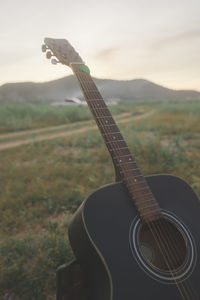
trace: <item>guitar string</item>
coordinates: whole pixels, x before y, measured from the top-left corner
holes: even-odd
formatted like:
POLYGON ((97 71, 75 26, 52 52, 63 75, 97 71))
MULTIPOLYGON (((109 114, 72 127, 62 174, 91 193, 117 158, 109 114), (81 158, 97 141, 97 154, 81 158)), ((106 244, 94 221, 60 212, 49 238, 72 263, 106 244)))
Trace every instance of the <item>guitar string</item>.
MULTIPOLYGON (((109 117, 113 118, 112 117, 111 115, 105 115, 107 116, 101 114, 101 117, 99 117, 95 116, 96 119, 105 119, 106 116, 107 118, 109 117)), ((100 132, 107 137, 107 135, 114 134, 116 135, 116 132, 114 133, 111 132, 107 133, 104 131, 105 132, 100 132)), ((117 142, 120 140, 116 139, 115 141, 110 141, 108 142, 108 140, 105 140, 107 147, 108 145, 108 143, 117 142)), ((92 106, 92 109, 95 109, 95 108, 91 102, 95 102, 94 101, 90 101, 90 106, 92 106)), ((106 107, 107 106, 104 106, 104 108, 102 109, 105 109, 108 113, 109 111, 106 107)), ((131 153, 129 152, 130 153, 126 156, 130 156, 132 157, 131 153)), ((118 132, 121 136, 121 133, 120 133, 118 128, 118 132)), ((108 150, 111 151, 111 150, 108 146, 108 150)), ((138 175, 144 177, 140 174, 142 173, 138 173, 141 175, 138 175)), ((122 141, 125 143, 125 142, 123 139, 122 141)), ((97 108, 96 108, 97 111, 99 109, 97 108)), ((98 122, 97 125, 99 126, 98 122)), ((106 126, 105 124, 102 125, 106 126)), ((102 101, 104 100, 102 99, 101 99, 102 101)), ((114 125, 114 126, 118 127, 115 125, 114 125)), ((132 162, 134 162, 133 160, 132 162)), ((127 148, 128 150, 128 147, 127 148)))
MULTIPOLYGON (((106 117, 110 117, 110 116, 105 115, 107 116, 105 116, 100 114, 103 119, 106 117)), ((108 113, 109 111, 108 109, 105 104, 105 111, 106 109, 108 113)), ((105 128, 102 126, 102 129, 104 129, 104 134, 107 134, 105 132, 105 128)), ((83 91, 84 91, 84 87, 82 86, 83 91)), ((95 101, 94 100, 90 99, 89 99, 90 100, 95 101)), ((101 100, 104 102, 102 98, 101 100)), ((102 123, 103 126, 105 124, 102 123)), ((170 265, 169 268, 170 269, 171 269, 170 265)), ((94 107, 91 108, 94 109, 94 107)), ((97 125, 99 125, 98 122, 97 125)), ((121 135, 121 134, 119 131, 120 135, 121 135)), ((106 139, 105 142, 107 142, 106 139)), ((109 147, 108 150, 110 150, 109 147)), ((86 80, 86 82, 85 85, 87 82, 86 80)), ((92 112, 94 113, 93 110, 92 112)), ((91 101, 90 102, 91 105, 91 101)), ((101 123, 100 121, 99 123, 101 123)), ((112 115, 111 117, 112 118, 112 115)))
MULTIPOLYGON (((118 142, 118 140, 113 141, 109 141, 109 142, 107 140, 105 140, 107 146, 108 146, 108 142, 109 143, 118 142)), ((113 134, 114 133, 106 133, 104 130, 104 133, 100 132, 107 137, 107 135, 113 134)), ((144 178, 142 174, 141 173, 137 173, 139 174, 138 177, 140 176, 144 178)), ((103 118, 102 115, 100 116, 104 119, 104 117, 109 117, 108 115, 104 116, 103 114, 103 118)), ((128 156, 132 157, 131 153, 129 152, 130 153, 126 156, 128 156)), ((140 181, 137 183, 145 183, 141 181, 140 181)), ((131 162, 136 164, 136 162, 134 162, 134 160, 131 162)), ((100 117, 99 118, 96 116, 95 116, 98 120, 100 117)), ((92 106, 92 104, 90 101, 90 105, 92 106)), ((109 112, 107 108, 105 108, 108 112, 109 112)), ((109 147, 108 148, 108 150, 111 151, 109 147)), ((115 148, 114 146, 111 148, 115 148)), ((97 125, 99 126, 98 122, 97 125)), ((124 139, 123 142, 125 143, 124 139)), ((93 107, 92 107, 93 109, 95 108, 93 107)), ((114 126, 118 127, 115 125, 114 125, 114 126)), ((116 134, 114 132, 115 136, 116 134)), ((92 102, 94 102, 93 100, 92 102)), ((105 125, 104 123, 103 125, 105 125)), ((121 133, 119 132, 120 133, 121 136, 121 133)), ((139 169, 138 167, 137 169, 139 169)), ((127 170, 129 170, 128 168, 127 170)), ((136 175, 135 177, 137 177, 136 175)), ((103 102, 103 99, 102 100, 103 102)), ((118 130, 119 131, 119 128, 118 130)), ((127 148, 128 150, 128 147, 127 148)), ((147 186, 146 187, 147 189, 147 186)))
POLYGON ((90 102, 90 104, 91 104, 91 103, 90 102))
MULTIPOLYGON (((90 102, 90 104, 91 104, 91 103, 90 102)), ((106 115, 106 117, 107 117, 107 116, 106 115)))
MULTIPOLYGON (((90 105, 91 105, 91 102, 90 102, 90 105)), ((83 88, 84 89, 84 88, 83 88)), ((84 90, 85 91, 85 90, 84 90)), ((87 97, 86 97, 87 98, 87 97)), ((96 117, 96 116, 95 116, 96 117)))
MULTIPOLYGON (((136 177, 140 177, 141 176, 143 180, 137 182, 137 186, 139 183, 140 185, 146 183, 145 180, 144 176, 140 173, 142 172, 138 172, 138 176, 133 175, 136 177)), ((129 147, 127 147, 129 154, 126 156, 129 156, 134 159, 133 160, 129 163, 136 164, 136 162, 133 157, 128 148, 129 147)), ((105 140, 107 147, 109 142, 110 143, 112 144, 112 148, 115 148, 116 151, 117 147, 116 149, 114 146, 113 142, 118 142, 118 140, 114 141, 109 141, 105 140)), ((107 135, 111 134, 113 133, 107 133, 105 132, 105 128, 103 128, 104 130, 104 132, 100 132, 107 137, 107 135)), ((102 97, 101 101, 102 100, 105 106, 105 109, 110 113, 104 102, 102 97)), ((145 185, 145 189, 148 189, 149 192, 151 193, 151 192, 147 184, 145 185)), ((119 128, 118 131, 122 137, 124 144, 125 142, 122 136, 120 130, 119 132, 119 128)), ((99 117, 101 115, 101 118, 105 119, 103 118, 106 116, 104 116, 100 114, 99 113, 99 117)), ((92 102, 94 102, 95 101, 90 101, 90 105, 92 106, 92 102)), ((125 171, 129 171, 129 169, 126 169, 125 171)), ((108 147, 109 152, 110 152, 110 148, 108 147)), ((117 129, 117 125, 114 123, 116 127, 117 129)), ((139 189, 138 189, 137 192, 141 190, 139 189)), ((106 124, 102 124, 100 125, 105 125, 106 124)), ((110 117, 112 117, 111 114, 110 115, 110 117)), ((118 167, 120 166, 116 164, 118 167)), ((87 80, 86 83, 84 84, 87 84, 87 80)), ((94 117, 98 118, 97 116, 94 117)), ((99 126, 98 122, 97 125, 99 126)), ((124 172, 124 170, 123 169, 123 174, 124 172)), ((155 202, 155 199, 151 199, 154 200, 155 202)), ((91 108, 94 109, 94 107, 91 108)), ((139 169, 138 166, 137 169, 139 169)), ((112 157, 112 152, 111 155, 112 157)), ((104 126, 100 126, 102 127, 104 126)), ((143 202, 145 202, 144 200, 143 202)), ((82 81, 83 83, 83 80, 82 81)), ((85 92, 85 89, 84 90, 85 92)))
MULTIPOLYGON (((191 292, 191 296, 192 295, 192 293, 195 298, 193 299, 199 300, 199 297, 196 291, 192 285, 191 281, 189 278, 185 280, 185 286, 186 284, 188 285, 184 287, 186 288, 187 286, 188 290, 188 292, 191 292)), ((174 249, 174 247, 170 248, 170 252, 171 250, 175 256, 176 260, 176 262, 179 260, 178 251, 177 252, 175 251, 179 249, 178 246, 178 242, 177 244, 175 240, 173 240, 175 247, 174 249)), ((165 234, 167 235, 167 238, 170 244, 171 241, 169 240, 172 238, 172 234, 170 234, 170 230, 169 225, 168 223, 167 226, 169 230, 165 230, 165 234)), ((160 222, 160 228, 159 226, 157 227, 161 229, 161 228, 163 220, 162 219, 157 221, 160 222)))

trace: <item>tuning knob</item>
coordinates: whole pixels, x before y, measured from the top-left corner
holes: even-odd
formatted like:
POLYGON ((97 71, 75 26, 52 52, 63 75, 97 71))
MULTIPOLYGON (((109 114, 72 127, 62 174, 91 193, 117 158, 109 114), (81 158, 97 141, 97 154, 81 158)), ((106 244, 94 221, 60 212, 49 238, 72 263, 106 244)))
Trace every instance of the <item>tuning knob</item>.
POLYGON ((51 63, 55 65, 60 62, 55 59, 53 59, 52 58, 51 63))
POLYGON ((49 51, 47 51, 46 54, 46 58, 49 59, 54 55, 49 51))
POLYGON ((41 48, 42 52, 46 52, 46 51, 48 48, 44 43, 41 48))

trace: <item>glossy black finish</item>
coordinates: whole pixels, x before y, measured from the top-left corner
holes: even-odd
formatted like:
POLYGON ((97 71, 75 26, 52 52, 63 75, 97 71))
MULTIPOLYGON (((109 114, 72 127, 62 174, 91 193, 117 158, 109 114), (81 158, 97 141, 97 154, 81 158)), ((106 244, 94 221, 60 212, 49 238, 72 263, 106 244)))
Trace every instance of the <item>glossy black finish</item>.
POLYGON ((83 269, 85 276, 87 285, 91 287, 90 293, 87 298, 91 300, 161 300, 200 299, 200 262, 199 258, 200 248, 200 203, 196 195, 190 186, 183 180, 174 176, 166 175, 157 175, 146 177, 148 183, 161 208, 177 216, 185 225, 191 233, 195 242, 197 251, 197 262, 193 272, 189 279, 190 283, 195 291, 196 295, 188 296, 187 290, 185 298, 181 296, 175 284, 170 284, 162 283, 146 274, 136 261, 132 254, 129 239, 129 231, 134 218, 137 216, 137 212, 124 186, 120 183, 113 184, 103 187, 92 194, 88 198, 79 209, 71 223, 69 230, 70 241, 75 254, 79 260, 83 269))

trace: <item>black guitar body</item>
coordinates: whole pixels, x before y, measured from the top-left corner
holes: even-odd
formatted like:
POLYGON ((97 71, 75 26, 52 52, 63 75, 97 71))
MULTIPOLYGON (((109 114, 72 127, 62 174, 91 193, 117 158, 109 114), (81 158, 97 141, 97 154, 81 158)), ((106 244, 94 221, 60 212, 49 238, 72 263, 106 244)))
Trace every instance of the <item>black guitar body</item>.
POLYGON ((174 271, 173 276, 173 281, 171 274, 165 270, 154 267, 152 245, 146 245, 147 254, 141 250, 146 246, 139 243, 139 233, 142 227, 137 211, 132 202, 128 194, 126 189, 122 183, 111 184, 103 187, 91 194, 78 210, 74 216, 69 228, 69 236, 72 248, 79 262, 84 273, 85 281, 89 291, 88 296, 88 300, 157 300, 200 299, 200 261, 199 257, 200 251, 200 228, 199 224, 200 216, 200 203, 196 195, 190 186, 184 181, 177 177, 169 175, 157 175, 146 177, 149 186, 160 206, 167 220, 175 225, 184 237, 187 247, 187 254, 184 262, 180 268, 174 271), (182 297, 177 286, 184 292, 182 297), (147 261, 147 257, 152 264, 147 261))

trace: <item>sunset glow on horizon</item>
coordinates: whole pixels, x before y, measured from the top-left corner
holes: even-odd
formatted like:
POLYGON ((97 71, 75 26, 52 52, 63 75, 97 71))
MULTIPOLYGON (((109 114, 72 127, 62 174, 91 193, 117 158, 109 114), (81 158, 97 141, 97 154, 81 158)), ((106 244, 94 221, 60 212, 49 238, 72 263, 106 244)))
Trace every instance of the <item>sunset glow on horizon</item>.
POLYGON ((108 1, 104 0, 100 1, 85 0, 84 2, 59 0, 55 3, 44 0, 37 0, 33 2, 22 0, 15 2, 9 0, 1 4, 0 19, 1 56, 0 67, 0 85, 10 82, 20 82, 29 81, 42 82, 52 80, 72 74, 70 68, 62 65, 52 66, 41 51, 41 47, 44 37, 65 38, 69 41, 91 69, 91 74, 96 77, 125 80, 139 78, 143 78, 173 89, 191 89, 200 90, 200 60, 199 56, 200 42, 200 2, 196 0, 170 0, 166 2, 157 0, 140 0, 108 1))

